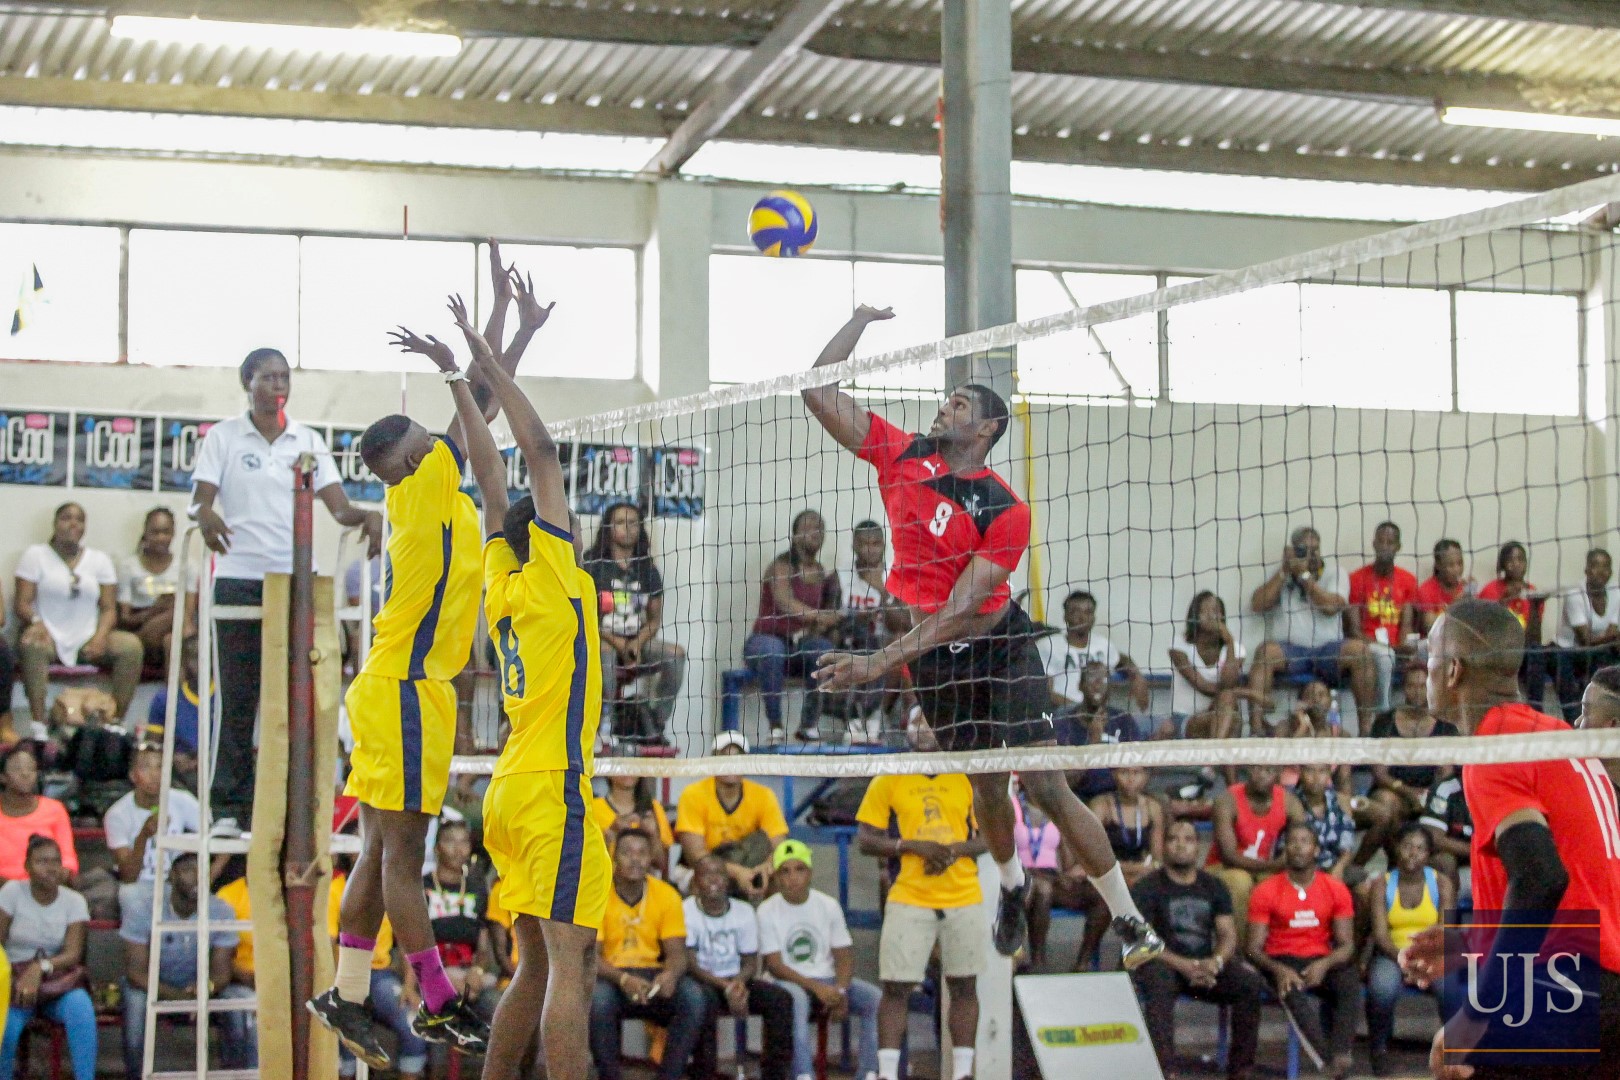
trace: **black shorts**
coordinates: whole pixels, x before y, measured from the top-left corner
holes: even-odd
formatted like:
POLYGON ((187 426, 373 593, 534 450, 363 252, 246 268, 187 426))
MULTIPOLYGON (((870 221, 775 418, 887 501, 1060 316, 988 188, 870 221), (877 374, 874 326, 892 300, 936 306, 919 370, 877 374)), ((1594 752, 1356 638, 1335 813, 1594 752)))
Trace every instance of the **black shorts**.
POLYGON ((1037 634, 1028 616, 1015 603, 1010 603, 1002 620, 986 635, 934 648, 911 664, 912 681, 920 705, 942 749, 949 751, 1020 747, 1052 741, 1055 737, 1048 681, 1034 645, 1037 634))

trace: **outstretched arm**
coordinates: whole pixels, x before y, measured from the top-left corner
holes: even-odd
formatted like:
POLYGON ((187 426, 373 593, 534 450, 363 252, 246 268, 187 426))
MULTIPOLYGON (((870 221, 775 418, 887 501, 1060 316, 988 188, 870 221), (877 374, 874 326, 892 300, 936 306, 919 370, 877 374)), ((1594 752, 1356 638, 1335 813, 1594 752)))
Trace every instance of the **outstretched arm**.
POLYGON ((490 347, 468 321, 465 307, 460 298, 455 296, 450 305, 451 312, 473 351, 475 366, 481 366, 486 380, 507 417, 514 439, 528 466, 532 493, 538 518, 555 527, 568 532, 569 518, 565 483, 556 445, 531 403, 500 364, 496 363, 490 347))
MULTIPOLYGON (((839 443, 851 451, 858 451, 867 437, 870 421, 868 412, 835 383, 803 391, 802 396, 810 411, 839 443)), ((877 309, 862 304, 824 348, 812 367, 817 368, 833 365, 849 359, 864 330, 870 323, 894 318, 892 308, 877 309)))
POLYGON ((445 437, 466 451, 482 496, 485 515, 486 532, 498 531, 502 527, 506 506, 505 469, 489 429, 484 411, 475 399, 469 377, 461 375, 451 347, 431 335, 423 338, 401 326, 393 335, 394 343, 403 351, 427 356, 447 377, 457 413, 445 437))
POLYGON ((1010 578, 1011 570, 977 554, 957 581, 942 607, 921 619, 903 636, 873 653, 861 654, 835 652, 822 655, 815 676, 820 690, 827 691, 845 689, 875 680, 891 669, 910 663, 932 649, 964 638, 984 604, 1010 578))

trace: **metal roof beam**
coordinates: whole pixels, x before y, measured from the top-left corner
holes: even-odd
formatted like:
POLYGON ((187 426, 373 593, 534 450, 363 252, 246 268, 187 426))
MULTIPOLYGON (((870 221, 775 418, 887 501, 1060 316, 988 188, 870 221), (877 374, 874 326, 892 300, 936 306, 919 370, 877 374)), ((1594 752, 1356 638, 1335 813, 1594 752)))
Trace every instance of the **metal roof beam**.
POLYGON ((786 66, 840 6, 841 0, 797 0, 735 69, 712 88, 644 167, 642 171, 661 176, 674 175, 710 139, 726 127, 786 66))
MULTIPOLYGON (((1231 56, 1108 47, 1056 37, 1020 35, 1014 30, 1013 69, 1022 73, 1207 86, 1414 103, 1445 102, 1526 109, 1519 79, 1502 75, 1439 73, 1401 69, 1312 63, 1264 56, 1231 56)), ((656 10, 629 10, 467 0, 430 0, 413 8, 414 19, 444 23, 466 36, 503 36, 614 44, 758 49, 774 32, 771 22, 656 10)), ((823 21, 802 45, 803 50, 834 59, 939 66, 941 37, 935 25, 901 29, 823 21)), ((326 26, 357 20, 357 9, 345 0, 217 0, 208 9, 216 18, 297 20, 326 26)), ((149 14, 183 14, 195 8, 197 0, 122 0, 130 9, 149 14)), ((27 6, 85 15, 107 12, 109 0, 44 0, 27 6)), ((1469 6, 1464 0, 1367 0, 1385 6, 1469 6)), ((0 12, 15 3, 0 0, 0 12)), ((1485 0, 1505 4, 1520 0, 1485 0)))
MULTIPOLYGON (((646 109, 596 108, 564 103, 550 105, 441 98, 201 87, 182 85, 0 76, 0 104, 251 117, 289 118, 529 131, 553 131, 667 139, 685 119, 646 109)), ((1596 170, 1383 159, 1279 150, 1268 152, 1200 144, 1184 147, 1174 143, 1014 135, 1014 160, 1195 172, 1518 191, 1545 190, 1593 177, 1596 170)), ((849 123, 832 120, 806 121, 744 113, 727 126, 727 137, 750 142, 836 147, 936 155, 939 132, 930 124, 849 123)))
POLYGON ((1620 29, 1620 6, 1609 0, 1315 0, 1326 3, 1423 13, 1445 14, 1566 25, 1596 29, 1620 29))

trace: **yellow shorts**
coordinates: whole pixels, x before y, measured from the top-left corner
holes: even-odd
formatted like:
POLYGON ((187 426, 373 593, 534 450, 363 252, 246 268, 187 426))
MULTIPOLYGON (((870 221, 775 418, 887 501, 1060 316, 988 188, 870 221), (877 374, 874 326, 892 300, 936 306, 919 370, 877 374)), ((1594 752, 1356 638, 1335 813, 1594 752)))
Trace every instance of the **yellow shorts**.
POLYGON ((592 794, 589 779, 572 770, 509 774, 491 781, 484 799, 484 844, 500 877, 501 903, 506 911, 601 930, 613 871, 601 830, 591 812, 592 794))
POLYGON ((344 698, 354 745, 345 793, 376 809, 438 815, 446 793, 456 733, 457 697, 451 682, 440 680, 403 680, 363 673, 355 678, 344 698))

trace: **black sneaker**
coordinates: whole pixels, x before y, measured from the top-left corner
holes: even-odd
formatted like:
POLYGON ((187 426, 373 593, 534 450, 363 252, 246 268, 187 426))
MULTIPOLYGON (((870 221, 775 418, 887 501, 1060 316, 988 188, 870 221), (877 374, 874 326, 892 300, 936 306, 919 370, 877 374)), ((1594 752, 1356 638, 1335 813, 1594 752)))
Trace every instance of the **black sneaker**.
POLYGON ((1125 970, 1131 971, 1161 955, 1165 948, 1164 942, 1148 923, 1136 916, 1118 916, 1113 921, 1111 926, 1123 941, 1122 961, 1125 970))
POLYGON ((413 1032, 425 1041, 449 1046, 465 1054, 485 1054, 489 1035, 488 1025, 474 1011, 464 997, 459 996, 438 1013, 430 1012, 426 1003, 422 1003, 410 1022, 413 1032))
POLYGON ((380 1039, 368 1007, 340 997, 333 987, 305 1003, 308 1011, 333 1032, 353 1055, 373 1069, 387 1069, 391 1067, 391 1058, 380 1039))
POLYGON ((993 931, 994 944, 998 953, 1011 958, 1024 948, 1027 934, 1026 905, 1029 884, 1027 880, 1015 889, 1003 887, 1000 892, 999 903, 993 931))
POLYGON ((800 727, 796 733, 796 738, 801 741, 806 743, 819 742, 823 739, 818 727, 800 727))

